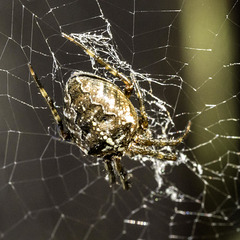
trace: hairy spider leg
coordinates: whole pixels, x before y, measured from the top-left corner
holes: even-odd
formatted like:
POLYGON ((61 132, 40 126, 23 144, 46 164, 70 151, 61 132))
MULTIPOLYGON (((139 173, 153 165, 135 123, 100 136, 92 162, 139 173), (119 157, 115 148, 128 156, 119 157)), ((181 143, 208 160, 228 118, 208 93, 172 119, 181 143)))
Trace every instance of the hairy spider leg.
POLYGON ((162 151, 154 150, 150 149, 144 146, 137 145, 136 143, 132 143, 130 147, 129 146, 130 153, 134 155, 139 155, 137 154, 152 156, 157 158, 161 160, 166 160, 175 161, 177 158, 175 154, 169 154, 161 152, 162 151))
POLYGON ((175 146, 181 143, 183 140, 188 134, 190 130, 191 125, 191 121, 189 121, 187 126, 185 130, 183 135, 180 137, 176 139, 153 139, 145 138, 141 136, 137 136, 135 140, 133 141, 141 145, 146 146, 164 147, 165 146, 175 146))
POLYGON ((30 72, 31 75, 37 85, 42 96, 44 98, 50 109, 54 119, 56 122, 59 128, 60 132, 60 136, 63 140, 67 140, 69 137, 69 133, 65 133, 64 130, 63 124, 62 120, 57 111, 54 105, 52 100, 47 93, 41 83, 38 79, 38 78, 31 65, 32 64, 28 64, 28 65, 30 72))
POLYGON ((83 49, 89 56, 93 58, 100 64, 105 67, 106 70, 110 72, 113 76, 117 77, 122 81, 123 81, 126 86, 125 89, 125 94, 128 98, 131 96, 133 89, 133 85, 130 79, 128 78, 123 74, 117 71, 114 67, 110 65, 106 62, 99 56, 93 51, 69 35, 65 33, 62 33, 62 36, 68 40, 72 42, 83 49))
POLYGON ((185 130, 183 135, 180 137, 176 139, 153 139, 145 138, 141 136, 137 136, 134 142, 138 143, 139 145, 148 146, 162 147, 167 146, 174 146, 180 144, 188 134, 190 130, 191 122, 192 121, 189 121, 187 126, 185 130))

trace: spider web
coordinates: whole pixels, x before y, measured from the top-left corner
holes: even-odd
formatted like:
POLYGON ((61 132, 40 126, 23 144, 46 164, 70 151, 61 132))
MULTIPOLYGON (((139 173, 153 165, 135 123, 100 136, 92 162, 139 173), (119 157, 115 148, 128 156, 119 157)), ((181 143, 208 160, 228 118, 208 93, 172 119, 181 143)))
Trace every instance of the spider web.
MULTIPOLYGON (((82 239, 86 240, 99 239, 163 239, 221 239, 234 240, 240 238, 239 167, 239 63, 239 46, 238 35, 240 26, 237 17, 239 10, 239 1, 197 1, 185 0, 181 1, 103 0, 10 0, 0 2, 1 19, 0 24, 0 115, 1 119, 0 130, 0 238, 8 240, 13 239, 82 239), (27 64, 30 62, 47 92, 53 99, 60 114, 62 110, 64 86, 72 71, 80 70, 97 74, 110 79, 122 88, 123 84, 117 79, 113 77, 75 45, 60 36, 62 32, 70 34, 92 49, 109 63, 126 75, 135 74, 144 98, 146 110, 149 117, 150 129, 154 137, 176 138, 183 133, 189 120, 193 123, 187 139, 173 151, 179 156, 177 162, 161 161, 147 156, 123 157, 123 165, 133 176, 132 180, 133 186, 130 191, 124 191, 120 185, 109 187, 101 160, 85 155, 74 145, 61 141, 51 114, 30 75, 27 64)), ((133 93, 131 100, 138 110, 138 105, 136 97, 133 93)))

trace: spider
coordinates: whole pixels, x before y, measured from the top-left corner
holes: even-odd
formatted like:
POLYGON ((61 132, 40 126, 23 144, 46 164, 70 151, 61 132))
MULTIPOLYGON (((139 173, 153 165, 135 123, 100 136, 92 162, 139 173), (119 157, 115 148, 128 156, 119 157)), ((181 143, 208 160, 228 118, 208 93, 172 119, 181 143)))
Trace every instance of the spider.
POLYGON ((89 56, 93 58, 114 76, 119 78, 125 85, 125 89, 123 92, 117 85, 102 77, 86 72, 80 71, 76 71, 72 73, 65 86, 64 106, 63 111, 64 120, 62 120, 55 107, 52 100, 47 93, 38 78, 31 65, 28 65, 32 77, 38 87, 41 94, 48 105, 59 129, 59 134, 62 140, 68 141, 77 145, 85 154, 97 156, 102 158, 107 172, 110 185, 117 183, 116 176, 120 179, 123 189, 128 189, 131 187, 130 176, 121 164, 121 158, 124 154, 133 155, 147 155, 155 157, 162 160, 176 160, 177 156, 172 153, 166 153, 161 149, 166 146, 174 146, 180 144, 187 135, 190 129, 190 120, 183 135, 176 139, 154 139, 150 136, 148 126, 148 118, 145 109, 141 92, 133 73, 128 77, 118 71, 112 66, 106 62, 92 50, 86 47, 82 43, 66 33, 62 33, 63 37, 72 42, 83 49, 89 56), (140 117, 137 113, 133 105, 129 99, 134 88, 139 102, 140 117))

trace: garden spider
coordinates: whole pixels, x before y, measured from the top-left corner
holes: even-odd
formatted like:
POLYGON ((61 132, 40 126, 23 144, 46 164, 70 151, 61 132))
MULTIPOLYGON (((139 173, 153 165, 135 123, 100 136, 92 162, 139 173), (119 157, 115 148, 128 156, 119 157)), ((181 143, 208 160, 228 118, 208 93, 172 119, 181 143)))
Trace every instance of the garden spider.
POLYGON ((43 97, 48 105, 59 128, 60 137, 64 140, 69 141, 77 145, 86 154, 102 157, 108 176, 111 185, 116 182, 116 174, 118 175, 124 189, 129 189, 131 185, 129 179, 130 177, 124 169, 121 163, 121 158, 124 154, 133 155, 139 154, 152 156, 162 160, 176 160, 176 155, 171 153, 165 153, 160 149, 166 146, 174 146, 181 143, 188 133, 190 129, 190 122, 189 122, 183 135, 176 139, 151 139, 148 128, 148 119, 143 102, 143 98, 138 85, 133 75, 129 78, 115 69, 92 51, 76 40, 68 34, 62 33, 62 36, 66 39, 81 47, 85 52, 108 70, 114 76, 118 78, 126 84, 124 94, 118 86, 106 79, 90 73, 79 71, 74 72, 68 80, 65 87, 64 106, 63 110, 64 120, 61 119, 51 99, 38 79, 31 65, 29 63, 29 70, 43 97), (140 116, 137 113, 129 98, 133 90, 134 87, 139 102, 140 116), (155 146, 154 150, 151 146, 155 146), (155 150, 157 148, 161 150, 155 150))

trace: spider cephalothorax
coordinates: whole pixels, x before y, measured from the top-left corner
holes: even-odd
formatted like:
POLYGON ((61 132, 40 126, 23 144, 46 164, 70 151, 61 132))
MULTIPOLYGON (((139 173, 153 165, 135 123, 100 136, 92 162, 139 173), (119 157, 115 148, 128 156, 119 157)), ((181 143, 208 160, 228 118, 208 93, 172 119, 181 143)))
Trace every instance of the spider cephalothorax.
POLYGON ((165 153, 160 150, 166 146, 174 146, 182 142, 189 131, 190 127, 190 121, 183 135, 177 139, 152 139, 148 133, 148 121, 141 93, 138 85, 133 75, 129 78, 119 72, 92 51, 76 40, 63 32, 62 36, 79 46, 88 54, 107 69, 111 73, 123 81, 126 85, 124 92, 116 85, 104 78, 93 74, 80 71, 73 72, 66 84, 65 89, 63 116, 64 120, 62 121, 52 101, 39 81, 30 64, 29 65, 30 73, 37 84, 42 95, 45 99, 52 112, 54 118, 60 129, 60 135, 63 140, 70 141, 78 145, 85 154, 102 157, 109 177, 110 185, 116 182, 115 172, 119 177, 124 189, 129 189, 130 185, 129 176, 121 164, 121 157, 125 154, 133 155, 140 154, 153 156, 159 159, 166 160, 176 160, 176 155, 171 153, 165 153), (140 111, 140 117, 137 113, 129 98, 133 90, 134 87, 139 101, 140 111), (157 150, 151 149, 153 145, 157 150))

